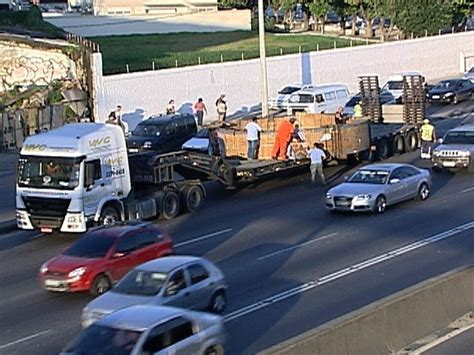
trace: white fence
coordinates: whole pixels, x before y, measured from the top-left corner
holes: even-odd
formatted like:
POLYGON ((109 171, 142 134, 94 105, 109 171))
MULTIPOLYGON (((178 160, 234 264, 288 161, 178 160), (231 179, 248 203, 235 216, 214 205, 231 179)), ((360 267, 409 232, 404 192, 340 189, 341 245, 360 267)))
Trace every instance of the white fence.
MULTIPOLYGON (((163 112, 170 97, 175 100, 180 111, 192 111, 192 106, 199 96, 208 105, 209 117, 216 117, 214 102, 221 93, 226 93, 230 115, 240 115, 246 112, 258 109, 260 100, 259 65, 258 60, 240 61, 172 69, 106 76, 101 76, 102 66, 100 54, 95 57, 95 69, 98 76, 96 81, 95 116, 98 121, 104 120, 109 112, 118 104, 122 105, 125 119, 132 124, 149 115, 163 112)), ((357 90, 357 76, 364 74, 378 74, 381 84, 393 73, 408 71, 418 71, 424 73, 427 79, 458 75, 465 70, 468 61, 464 59, 466 55, 474 53, 474 32, 467 32, 380 44, 267 58, 269 89, 270 96, 275 95, 278 89, 289 83, 319 83, 345 83, 354 94, 357 90)))

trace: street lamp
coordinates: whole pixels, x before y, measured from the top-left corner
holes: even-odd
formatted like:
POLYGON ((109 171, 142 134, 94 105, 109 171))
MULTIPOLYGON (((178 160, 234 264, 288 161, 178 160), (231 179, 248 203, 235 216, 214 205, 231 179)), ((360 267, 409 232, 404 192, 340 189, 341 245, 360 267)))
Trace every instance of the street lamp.
POLYGON ((262 117, 268 117, 268 97, 267 76, 266 59, 265 38, 264 15, 264 11, 263 0, 258 0, 258 11, 259 33, 260 62, 260 75, 261 93, 262 117))

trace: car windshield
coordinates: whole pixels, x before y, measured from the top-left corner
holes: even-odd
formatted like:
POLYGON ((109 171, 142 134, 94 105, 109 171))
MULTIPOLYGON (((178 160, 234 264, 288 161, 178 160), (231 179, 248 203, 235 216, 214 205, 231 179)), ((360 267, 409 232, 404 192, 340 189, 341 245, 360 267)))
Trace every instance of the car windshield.
POLYGON ((130 330, 126 329, 120 329, 94 324, 87 328, 74 340, 67 346, 64 352, 71 354, 90 355, 104 355, 108 354, 121 355, 126 355, 130 354, 142 333, 141 331, 130 330))
POLYGON ((112 290, 115 293, 125 294, 129 295, 152 296, 158 294, 163 284, 166 279, 167 275, 166 273, 142 270, 133 270, 125 276, 112 290))
POLYGON ((403 88, 403 82, 401 81, 388 81, 384 86, 382 90, 384 91, 389 90, 402 90, 403 88))
POLYGON ((70 158, 48 157, 25 156, 21 156, 18 163, 17 180, 19 187, 43 188, 72 190, 79 185, 80 165, 82 158, 70 158))
POLYGON ((115 240, 115 238, 111 237, 99 236, 92 232, 85 235, 63 252, 63 255, 79 257, 90 258, 101 258, 105 256, 111 247, 115 240))
POLYGON ((361 100, 361 96, 359 94, 357 95, 352 97, 345 105, 347 107, 354 107, 358 101, 359 102, 361 100))
POLYGON ((133 132, 132 135, 149 137, 158 136, 164 131, 164 125, 162 124, 152 124, 146 123, 148 124, 141 124, 137 125, 137 126, 133 132))
POLYGON ((443 144, 465 144, 474 145, 474 132, 464 131, 450 131, 452 132, 448 132, 443 141, 443 144))
POLYGON ((281 94, 286 95, 291 94, 299 90, 299 88, 295 87, 288 86, 290 87, 286 87, 279 91, 278 94, 281 94))
POLYGON ((436 89, 444 89, 449 90, 454 89, 457 85, 457 81, 441 81, 433 88, 436 89))
POLYGON ((360 170, 355 172, 346 182, 353 183, 375 184, 379 184, 381 185, 386 183, 389 175, 389 171, 381 170, 367 169, 363 169, 365 170, 360 170))
POLYGON ((201 130, 197 133, 195 137, 198 138, 209 138, 209 129, 203 129, 201 130))

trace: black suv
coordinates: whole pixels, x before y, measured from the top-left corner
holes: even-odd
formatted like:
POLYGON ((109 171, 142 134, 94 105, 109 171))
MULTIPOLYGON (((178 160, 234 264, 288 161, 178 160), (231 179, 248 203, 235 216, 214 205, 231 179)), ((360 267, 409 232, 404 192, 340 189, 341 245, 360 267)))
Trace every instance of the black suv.
POLYGON ((127 137, 127 148, 130 153, 136 153, 146 151, 152 151, 160 153, 165 153, 180 150, 183 143, 196 134, 197 130, 196 122, 194 116, 190 114, 177 114, 173 115, 152 116, 146 120, 139 123, 129 137, 127 137))

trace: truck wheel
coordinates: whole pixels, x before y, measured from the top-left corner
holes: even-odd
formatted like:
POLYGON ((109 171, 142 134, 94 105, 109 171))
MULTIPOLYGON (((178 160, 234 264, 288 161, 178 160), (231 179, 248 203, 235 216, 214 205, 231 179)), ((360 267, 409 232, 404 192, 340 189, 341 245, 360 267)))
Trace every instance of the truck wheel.
POLYGON ((162 200, 161 208, 161 212, 163 217, 168 220, 175 218, 179 213, 180 207, 180 203, 179 198, 177 193, 173 191, 170 191, 166 192, 162 200))
POLYGON ((408 152, 412 152, 418 149, 418 134, 414 131, 410 131, 405 138, 406 142, 405 143, 405 150, 408 152))
POLYGON ((102 225, 106 225, 113 224, 121 220, 120 215, 116 209, 117 208, 115 208, 111 206, 107 206, 102 209, 102 210, 99 222, 102 225))
POLYGON ((182 201, 181 205, 185 211, 193 213, 197 211, 200 207, 202 203, 204 195, 202 189, 198 186, 192 185, 183 189, 182 194, 182 201))
POLYGON ((405 151, 405 141, 402 135, 396 135, 393 140, 393 150, 394 154, 403 154, 405 151))
POLYGON ((377 142, 377 155, 379 159, 386 159, 388 158, 390 154, 389 147, 387 139, 383 138, 377 142))

